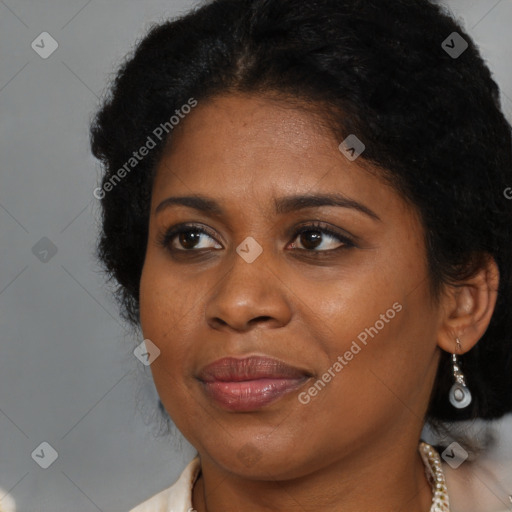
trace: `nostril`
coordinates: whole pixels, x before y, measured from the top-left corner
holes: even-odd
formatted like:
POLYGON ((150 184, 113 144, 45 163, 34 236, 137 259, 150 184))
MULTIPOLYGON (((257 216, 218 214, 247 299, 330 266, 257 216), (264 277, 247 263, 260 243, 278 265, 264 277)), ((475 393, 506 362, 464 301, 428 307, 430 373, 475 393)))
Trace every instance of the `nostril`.
POLYGON ((251 320, 249 323, 258 323, 262 321, 265 321, 272 320, 272 317, 268 316, 260 316, 251 320))
POLYGON ((215 322, 223 326, 227 326, 228 324, 228 323, 220 318, 215 318, 215 322))
POLYGON ((257 318, 260 319, 269 320, 273 318, 270 316, 261 316, 257 318))

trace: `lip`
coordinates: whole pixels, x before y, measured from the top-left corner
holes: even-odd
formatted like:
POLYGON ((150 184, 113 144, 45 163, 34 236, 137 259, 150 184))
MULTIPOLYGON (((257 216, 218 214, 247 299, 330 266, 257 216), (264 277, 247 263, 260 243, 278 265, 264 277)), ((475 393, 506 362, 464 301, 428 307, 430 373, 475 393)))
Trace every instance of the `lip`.
POLYGON ((250 411, 259 409, 271 403, 301 387, 312 376, 306 370, 292 366, 274 358, 259 356, 252 356, 241 359, 232 357, 222 358, 206 366, 199 372, 198 379, 203 383, 203 389, 209 398, 213 399, 222 408, 233 411, 250 411))

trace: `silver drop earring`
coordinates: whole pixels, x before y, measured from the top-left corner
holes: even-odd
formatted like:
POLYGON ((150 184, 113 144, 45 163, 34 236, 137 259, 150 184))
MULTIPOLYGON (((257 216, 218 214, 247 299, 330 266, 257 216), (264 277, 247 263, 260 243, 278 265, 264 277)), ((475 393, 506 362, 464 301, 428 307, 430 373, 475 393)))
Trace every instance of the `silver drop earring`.
MULTIPOLYGON (((460 368, 460 364, 456 353, 452 353, 452 359, 453 373, 455 381, 450 390, 449 395, 449 400, 453 407, 460 409, 467 407, 471 403, 472 399, 471 393, 466 385, 465 378, 460 368)), ((461 352, 461 346, 459 338, 456 338, 457 348, 461 352)))

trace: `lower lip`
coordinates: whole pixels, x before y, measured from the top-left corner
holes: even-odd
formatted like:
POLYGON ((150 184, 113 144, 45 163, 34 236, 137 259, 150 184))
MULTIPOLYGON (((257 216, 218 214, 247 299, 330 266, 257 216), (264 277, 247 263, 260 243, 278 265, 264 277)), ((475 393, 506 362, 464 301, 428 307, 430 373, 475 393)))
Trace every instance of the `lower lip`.
POLYGON ((307 379, 307 377, 299 379, 273 379, 269 378, 236 382, 232 381, 228 382, 221 381, 207 382, 203 383, 207 394, 223 408, 234 411, 250 411, 258 409, 273 402, 287 394, 299 388, 307 379))

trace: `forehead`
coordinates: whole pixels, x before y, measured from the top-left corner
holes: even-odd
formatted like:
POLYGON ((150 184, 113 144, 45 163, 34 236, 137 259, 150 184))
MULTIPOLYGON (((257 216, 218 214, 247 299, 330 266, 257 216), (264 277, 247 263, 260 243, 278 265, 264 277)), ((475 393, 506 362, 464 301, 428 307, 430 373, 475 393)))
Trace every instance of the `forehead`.
POLYGON ((173 133, 167 155, 171 156, 174 152, 185 153, 192 148, 200 152, 194 156, 231 162, 237 158, 246 161, 252 157, 258 161, 266 161, 269 153, 274 157, 280 155, 284 157, 309 160, 325 151, 328 137, 331 145, 335 142, 321 123, 321 117, 278 100, 248 95, 229 95, 212 98, 200 104, 181 123, 173 133), (317 151, 311 151, 316 147, 317 151))
POLYGON ((272 98, 236 94, 216 97, 199 104, 175 129, 157 168, 155 183, 155 192, 163 188, 187 189, 200 187, 206 190, 228 190, 234 194, 241 194, 248 191, 270 191, 277 188, 284 192, 289 191, 302 192, 315 188, 318 184, 326 190, 340 187, 350 190, 357 181, 359 188, 370 187, 375 189, 375 176, 362 169, 361 161, 349 161, 338 149, 340 142, 312 104, 306 108, 272 98))

